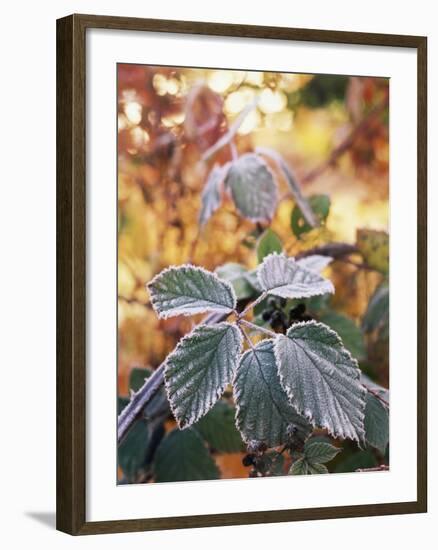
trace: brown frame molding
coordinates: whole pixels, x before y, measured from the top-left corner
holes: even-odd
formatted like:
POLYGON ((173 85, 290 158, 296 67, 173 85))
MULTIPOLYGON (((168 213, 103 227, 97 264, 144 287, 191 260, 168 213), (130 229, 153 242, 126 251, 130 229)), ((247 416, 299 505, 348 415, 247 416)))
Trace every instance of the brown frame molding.
POLYGON ((57 20, 57 529, 75 535, 213 526, 281 522, 427 512, 427 199, 427 37, 351 32, 160 20, 76 14, 57 20), (86 332, 85 322, 86 306, 85 283, 86 266, 85 183, 85 34, 87 28, 98 28, 238 37, 386 46, 413 48, 417 50, 418 116, 418 174, 417 178, 418 216, 418 329, 417 362, 418 381, 417 406, 418 437, 417 446, 417 500, 410 502, 272 511, 92 522, 86 522, 85 416, 86 368, 85 354, 86 332))

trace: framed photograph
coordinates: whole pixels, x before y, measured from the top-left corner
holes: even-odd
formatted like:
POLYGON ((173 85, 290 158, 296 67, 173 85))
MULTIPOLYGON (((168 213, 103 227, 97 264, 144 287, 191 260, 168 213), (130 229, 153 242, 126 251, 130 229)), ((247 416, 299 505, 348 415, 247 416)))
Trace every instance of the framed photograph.
POLYGON ((57 21, 57 528, 73 535, 426 512, 427 506, 426 374, 427 48, 426 37, 77 15, 57 21))

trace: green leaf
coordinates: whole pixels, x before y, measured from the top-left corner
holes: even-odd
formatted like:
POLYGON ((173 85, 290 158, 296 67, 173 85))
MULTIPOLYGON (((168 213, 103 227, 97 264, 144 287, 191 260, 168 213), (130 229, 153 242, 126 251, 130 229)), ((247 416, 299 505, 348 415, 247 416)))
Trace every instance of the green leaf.
POLYGON ((214 166, 209 175, 201 196, 201 210, 199 216, 199 223, 201 226, 205 225, 214 212, 219 208, 221 201, 221 187, 226 174, 230 165, 228 162, 226 165, 220 166, 214 166))
POLYGON ((272 173, 265 162, 260 157, 253 153, 248 153, 241 156, 233 162, 226 176, 225 184, 230 190, 232 198, 239 212, 245 217, 253 221, 267 221, 271 220, 274 214, 277 204, 278 197, 277 186, 272 173))
POLYGON ((258 263, 261 263, 265 257, 274 252, 281 253, 283 248, 282 243, 278 235, 272 230, 269 228, 265 230, 265 231, 260 238, 257 245, 257 253, 258 263))
POLYGON ((323 442, 319 441, 313 441, 313 439, 308 439, 305 444, 304 449, 304 454, 305 458, 308 463, 313 465, 318 464, 323 464, 328 462, 334 458, 341 450, 341 449, 334 446, 328 443, 323 442))
POLYGON ((181 339, 174 351, 167 357, 165 369, 165 384, 171 408, 180 428, 188 427, 201 418, 216 402, 224 392, 226 385, 230 383, 238 362, 242 345, 240 332, 235 325, 223 322, 213 325, 199 325, 190 333, 181 339))
POLYGON ((357 229, 356 245, 359 251, 362 255, 366 264, 370 267, 375 269, 386 275, 389 270, 389 236, 387 232, 368 229, 357 229))
POLYGON ((167 268, 154 277, 147 286, 151 296, 152 306, 160 318, 166 318, 181 315, 191 315, 213 311, 227 313, 231 312, 236 307, 236 297, 233 289, 229 283, 220 279, 214 274, 202 268, 189 265, 167 268))
POLYGON ((295 409, 311 421, 312 425, 327 429, 334 437, 348 438, 361 442, 365 439, 364 422, 365 396, 366 392, 360 381, 360 372, 357 363, 343 346, 337 334, 321 323, 311 322, 298 323, 289 328, 286 335, 277 335, 274 348, 281 383, 295 409))
MULTIPOLYGON (((316 218, 320 224, 324 223, 328 216, 330 209, 330 198, 326 195, 312 195, 308 200, 311 208, 316 218)), ((292 211, 291 220, 291 227, 294 234, 298 238, 303 234, 311 231, 313 227, 307 222, 301 210, 297 204, 292 211)))
POLYGON ((333 311, 329 311, 320 317, 320 321, 334 330, 341 338, 345 347, 349 350, 352 355, 359 360, 364 358, 366 355, 366 351, 364 339, 361 329, 357 326, 353 320, 339 313, 333 311))
POLYGON ((342 473, 353 472, 361 468, 369 468, 377 466, 378 462, 373 453, 369 450, 364 451, 360 451, 356 450, 351 454, 341 455, 345 458, 335 466, 334 471, 336 473, 342 473))
POLYGON ((362 321, 362 326, 365 332, 370 333, 381 328, 389 323, 389 288, 387 283, 382 283, 376 290, 370 300, 365 314, 362 321))
POLYGON ((365 418, 364 424, 365 422, 366 439, 370 445, 380 450, 383 454, 389 441, 389 414, 387 409, 379 399, 372 394, 368 393, 366 397, 365 418))
MULTIPOLYGON (((129 431, 123 441, 118 447, 117 453, 119 466, 122 470, 125 477, 130 483, 137 481, 138 476, 143 466, 145 465, 149 442, 149 437, 147 424, 144 420, 140 419, 133 426, 129 431)), ((130 400, 120 398, 118 400, 118 408, 119 414, 130 400)))
POLYGON ((234 419, 235 411, 229 404, 223 401, 218 401, 210 411, 194 425, 202 437, 206 440, 210 447, 220 452, 227 453, 232 453, 241 451, 243 446, 242 440, 240 434, 236 428, 234 419))
POLYGON ((215 269, 215 273, 222 279, 230 283, 232 286, 238 300, 246 299, 251 297, 255 294, 256 290, 252 284, 249 275, 249 273, 245 267, 237 263, 229 262, 215 269))
POLYGON ((198 433, 194 429, 189 429, 182 431, 175 429, 165 436, 157 449, 154 461, 155 482, 169 482, 219 479, 220 475, 219 471, 207 448, 198 433))
POLYGON ((314 463, 313 464, 309 463, 308 464, 308 473, 311 474, 327 474, 329 473, 327 468, 324 464, 314 463))
POLYGON ((289 470, 289 475, 307 475, 308 473, 308 465, 304 458, 298 458, 298 459, 294 461, 290 469, 289 470))
POLYGON ((302 298, 329 293, 334 293, 334 288, 332 283, 314 271, 308 270, 302 267, 292 258, 283 255, 273 253, 264 258, 263 262, 258 268, 258 277, 261 287, 269 294, 285 298, 302 298))
POLYGON ((300 436, 304 439, 310 431, 310 426, 306 420, 296 412, 289 402, 285 393, 280 384, 273 349, 273 340, 266 339, 244 353, 238 366, 233 383, 236 408, 236 424, 245 442, 253 440, 263 441, 270 447, 280 445, 287 440, 287 427, 293 425, 299 429, 300 436))

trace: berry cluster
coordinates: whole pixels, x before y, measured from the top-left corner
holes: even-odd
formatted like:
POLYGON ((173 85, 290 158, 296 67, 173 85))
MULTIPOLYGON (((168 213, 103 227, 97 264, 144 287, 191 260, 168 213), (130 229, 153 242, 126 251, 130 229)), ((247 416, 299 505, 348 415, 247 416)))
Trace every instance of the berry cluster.
POLYGON ((293 323, 312 320, 312 317, 306 314, 306 307, 304 303, 300 303, 295 307, 291 308, 287 314, 284 310, 287 302, 284 298, 278 298, 270 297, 267 301, 267 309, 263 310, 262 317, 263 321, 269 322, 272 329, 285 333, 286 331, 293 323))
POLYGON ((283 461, 283 452, 288 451, 291 456, 302 451, 304 445, 304 441, 298 429, 294 424, 287 427, 287 440, 284 446, 278 451, 274 449, 269 450, 266 444, 262 441, 250 441, 247 446, 247 453, 242 460, 242 464, 246 467, 251 467, 249 473, 249 477, 265 477, 280 474, 283 461))

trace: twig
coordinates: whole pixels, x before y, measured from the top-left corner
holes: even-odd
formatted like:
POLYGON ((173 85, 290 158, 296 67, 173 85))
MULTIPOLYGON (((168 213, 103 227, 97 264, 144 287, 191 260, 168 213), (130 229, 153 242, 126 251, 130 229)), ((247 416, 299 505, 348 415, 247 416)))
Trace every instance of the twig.
MULTIPOLYGON (((129 402, 119 415, 118 419, 117 434, 118 444, 120 444, 139 417, 144 409, 160 388, 164 381, 164 361, 152 374, 145 382, 141 388, 137 392, 133 393, 129 402)), ((204 319, 204 324, 213 324, 219 322, 228 317, 228 313, 217 318, 217 314, 213 314, 204 319)))
POLYGON ((248 114, 255 108, 257 104, 257 100, 255 100, 245 107, 233 123, 229 128, 227 132, 220 138, 208 149, 204 153, 202 157, 203 162, 207 160, 226 145, 233 139, 239 128, 248 114))
POLYGON ((239 319, 238 323, 241 323, 254 330, 261 332, 270 336, 271 337, 275 337, 278 335, 275 332, 245 320, 246 319, 239 319))
POLYGON ((237 149, 235 144, 233 140, 229 142, 229 144, 231 155, 233 161, 236 161, 238 157, 237 149))
POLYGON ((368 392, 382 402, 385 406, 389 408, 389 402, 383 398, 379 392, 370 388, 370 387, 364 384, 363 385, 368 392))
POLYGON ((354 470, 357 472, 374 472, 385 471, 389 471, 389 466, 384 464, 378 466, 369 468, 362 468, 354 470))
POLYGON ((388 105, 388 96, 385 96, 384 100, 374 107, 349 134, 332 152, 329 158, 302 178, 302 183, 307 183, 319 177, 326 169, 335 164, 338 159, 353 145, 356 139, 366 128, 370 122, 371 119, 385 110, 388 105))
POLYGON ((296 259, 299 259, 313 255, 329 256, 335 259, 338 259, 351 254, 360 253, 356 246, 346 243, 332 243, 307 250, 301 252, 296 255, 296 259))
POLYGON ((248 344, 250 348, 254 351, 254 347, 251 340, 243 328, 238 323, 238 327, 241 333, 244 337, 248 344))
POLYGON ((254 308, 261 302, 266 298, 267 294, 266 292, 262 292, 257 299, 249 303, 245 308, 239 315, 239 319, 243 318, 250 310, 254 308))
POLYGON ((146 405, 154 396, 164 381, 164 363, 162 363, 151 375, 146 381, 144 385, 136 392, 132 394, 131 399, 127 406, 123 409, 118 418, 118 443, 120 444, 134 423, 140 415, 146 405))

